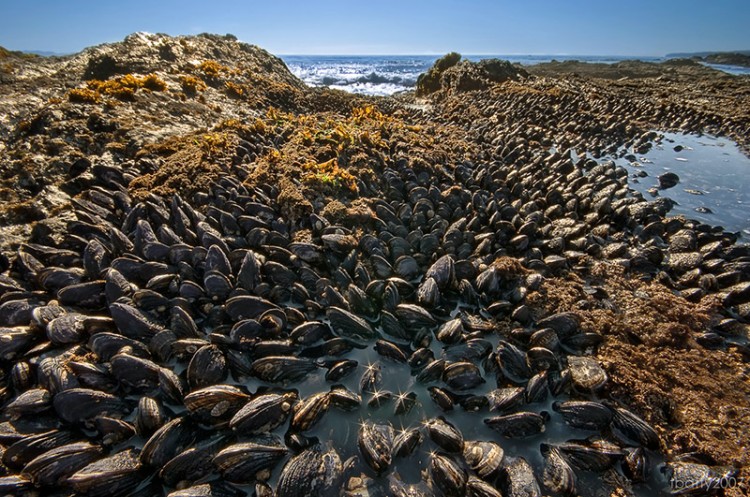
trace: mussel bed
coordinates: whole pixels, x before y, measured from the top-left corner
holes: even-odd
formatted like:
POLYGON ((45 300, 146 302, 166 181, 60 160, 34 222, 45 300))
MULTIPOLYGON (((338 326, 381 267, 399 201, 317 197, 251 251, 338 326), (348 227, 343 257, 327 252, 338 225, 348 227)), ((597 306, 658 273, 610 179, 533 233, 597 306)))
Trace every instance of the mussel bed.
POLYGON ((718 484, 735 472, 694 461, 664 460, 657 431, 623 405, 599 395, 608 378, 594 354, 604 335, 582 330, 574 312, 543 314, 525 302, 548 277, 572 271, 592 258, 623 265, 635 272, 686 278, 682 288, 687 299, 716 292, 730 305, 748 302, 748 247, 736 243, 736 235, 681 219, 667 220, 664 202, 648 202, 629 191, 624 168, 556 153, 525 165, 465 163, 434 175, 414 172, 404 161, 384 170, 367 222, 336 224, 319 214, 284 218, 275 186, 250 187, 229 175, 193 198, 149 196, 138 202, 130 198, 122 171, 100 165, 94 169, 97 185, 74 201, 77 217, 60 244, 22 244, 0 278, 0 348, 4 377, 0 493, 60 495, 276 495, 280 497, 331 495, 597 495, 619 489, 652 496, 675 484, 718 484), (691 280, 685 276, 701 266, 705 271, 691 280))

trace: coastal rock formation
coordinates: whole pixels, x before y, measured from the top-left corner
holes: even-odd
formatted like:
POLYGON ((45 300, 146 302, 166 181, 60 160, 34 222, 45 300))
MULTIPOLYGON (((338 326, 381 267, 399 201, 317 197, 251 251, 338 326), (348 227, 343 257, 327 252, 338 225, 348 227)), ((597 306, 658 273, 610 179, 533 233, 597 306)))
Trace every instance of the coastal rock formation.
POLYGON ((86 492, 91 495, 246 495, 291 495, 372 494, 403 495, 483 493, 577 494, 577 473, 593 474, 592 493, 636 496, 656 485, 722 484, 728 497, 750 492, 750 385, 747 381, 750 329, 750 248, 736 233, 670 215, 670 199, 648 200, 628 188, 627 171, 605 158, 643 153, 668 129, 723 134, 750 148, 750 83, 695 64, 625 63, 604 67, 558 62, 525 70, 501 61, 467 62, 450 53, 421 78, 416 94, 374 99, 304 86, 273 55, 227 36, 176 37, 139 34, 68 57, 46 58, 7 54, 0 102, 0 244, 1 488, 5 494, 86 492), (564 434, 539 446, 539 433, 564 434))
POLYGON ((476 63, 466 60, 462 60, 459 54, 452 52, 437 60, 429 70, 418 78, 416 89, 416 96, 425 96, 441 90, 449 93, 462 92, 483 89, 494 83, 499 83, 509 80, 517 80, 528 77, 528 73, 522 68, 507 61, 496 59, 485 59, 476 63))

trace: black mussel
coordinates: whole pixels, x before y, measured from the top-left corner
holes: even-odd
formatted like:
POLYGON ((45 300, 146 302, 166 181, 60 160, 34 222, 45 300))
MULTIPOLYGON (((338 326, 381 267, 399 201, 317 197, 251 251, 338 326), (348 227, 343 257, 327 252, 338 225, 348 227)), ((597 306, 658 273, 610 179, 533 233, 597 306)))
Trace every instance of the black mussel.
POLYGON ((415 405, 417 401, 417 394, 414 392, 407 392, 403 393, 400 393, 394 396, 395 398, 394 415, 403 415, 408 414, 415 405))
POLYGON ((369 324, 362 318, 344 309, 337 307, 329 307, 326 314, 334 331, 338 336, 363 339, 370 339, 375 337, 375 332, 369 324))
POLYGON ((496 351, 496 359, 501 371, 507 378, 515 383, 525 383, 531 376, 531 372, 526 361, 526 354, 514 345, 508 342, 501 340, 498 344, 496 351))
POLYGON ((193 484, 217 469, 212 460, 225 443, 222 438, 218 438, 189 448, 183 451, 170 460, 160 469, 158 474, 160 478, 167 486, 174 487, 183 487, 187 484, 193 484))
POLYGON ((330 364, 326 373, 325 376, 326 381, 334 382, 339 381, 354 372, 358 366, 358 362, 350 359, 344 359, 346 360, 335 361, 330 364))
POLYGON ((462 497, 466 495, 466 488, 468 477, 466 470, 462 467, 448 455, 438 454, 433 454, 430 461, 429 472, 431 482, 447 497, 462 497))
POLYGON ((442 415, 437 418, 431 419, 425 422, 424 425, 431 440, 436 444, 446 451, 452 453, 462 452, 464 447, 464 440, 460 431, 452 424, 447 421, 442 415))
POLYGON ((137 408, 134 423, 137 433, 143 437, 148 437, 165 423, 167 419, 163 406, 159 400, 151 397, 144 396, 140 398, 137 408))
POLYGON ((436 321, 432 315, 427 310, 415 304, 400 304, 396 306, 395 315, 403 326, 407 329, 411 329, 430 328, 436 325, 436 321))
POLYGON ((464 328, 460 318, 455 318, 445 323, 439 327, 436 334, 436 338, 443 343, 448 344, 454 344, 459 342, 463 336, 464 332, 464 328))
POLYGON ((598 402, 590 401, 571 401, 557 402, 553 403, 552 408, 561 415, 567 424, 575 428, 597 431, 601 431, 609 426, 613 418, 613 413, 610 408, 598 402))
POLYGON ((339 409, 346 411, 352 411, 359 408, 362 400, 360 396, 354 392, 353 392, 342 385, 333 385, 329 393, 331 405, 339 409))
POLYGON ((328 410, 331 403, 331 397, 329 392, 321 392, 310 396, 302 400, 294 406, 290 427, 291 431, 296 432, 301 432, 309 430, 313 425, 317 423, 328 410))
POLYGON ((186 417, 180 417, 172 420, 157 430, 144 444, 140 457, 141 461, 145 464, 156 468, 160 468, 167 462, 178 454, 187 447, 194 442, 196 434, 194 427, 186 417))
POLYGON ((216 427, 225 425, 247 401, 250 397, 244 391, 234 385, 213 385, 192 391, 184 397, 184 404, 191 416, 196 420, 216 427))
POLYGON ((367 365, 359 383, 360 392, 374 392, 378 390, 382 382, 382 369, 380 364, 376 362, 372 364, 367 365))
POLYGON ((535 403, 544 402, 547 398, 549 390, 548 385, 547 371, 541 371, 530 378, 526 385, 525 394, 526 403, 535 403))
POLYGON ((467 483, 467 495, 470 497, 502 497, 503 495, 499 490, 487 482, 473 476, 469 476, 467 483))
POLYGON ((289 460, 282 470, 276 490, 276 497, 324 497, 335 494, 340 491, 343 478, 343 466, 337 452, 333 449, 323 452, 320 447, 316 445, 306 449, 289 460))
POLYGON ((230 427, 239 433, 253 435, 267 433, 284 423, 288 418, 298 397, 296 392, 287 392, 283 393, 268 393, 259 395, 253 398, 234 414, 229 423, 230 427))
POLYGON ((264 481, 269 479, 271 470, 288 452, 279 439, 276 444, 270 440, 262 439, 257 441, 234 444, 227 447, 216 454, 213 461, 224 479, 234 483, 249 483, 257 480, 264 481))
POLYGON ((587 471, 603 472, 612 467, 624 454, 620 448, 612 443, 606 442, 591 443, 590 441, 578 441, 572 440, 556 445, 557 449, 563 454, 566 459, 574 468, 587 471))
POLYGON ((542 451, 544 458, 543 483, 549 490, 555 493, 565 495, 576 495, 576 489, 577 479, 573 470, 558 449, 554 446, 542 444, 542 451))
POLYGON ((6 448, 2 456, 2 461, 4 465, 10 468, 17 468, 22 467, 36 457, 54 448, 71 443, 75 440, 75 436, 69 431, 63 430, 52 430, 36 434, 25 436, 6 448))
MULTIPOLYGON (((419 383, 430 383, 439 380, 442 376, 447 363, 444 359, 438 359, 430 362, 417 374, 416 378, 419 383)), ((431 350, 426 348, 423 350, 431 350)))
POLYGON ((449 255, 444 255, 436 260, 425 273, 425 279, 432 278, 435 282, 440 290, 444 290, 452 286, 456 278, 454 262, 453 258, 449 255))
POLYGON ((252 375, 264 381, 274 383, 282 383, 296 381, 302 379, 317 368, 316 363, 309 359, 290 356, 271 356, 258 359, 252 362, 251 371, 252 375))
POLYGON ((653 427, 631 412, 621 407, 614 407, 613 410, 614 415, 612 423, 615 433, 619 434, 628 440, 632 440, 649 449, 656 450, 660 446, 659 437, 653 427))
POLYGON ((488 418, 484 419, 485 424, 502 435, 508 438, 523 438, 533 436, 543 432, 545 429, 545 424, 549 416, 545 411, 540 414, 526 411, 507 415, 488 418))
POLYGON ((385 358, 402 363, 406 363, 408 359, 406 354, 399 346, 392 342, 380 339, 375 342, 374 349, 379 355, 385 358))
POLYGON ((366 421, 360 424, 358 439, 358 446, 365 462, 371 468, 378 474, 382 474, 391 464, 394 439, 394 432, 393 427, 389 424, 378 424, 366 421))
POLYGON ((21 472, 21 474, 29 477, 36 486, 50 486, 62 484, 67 478, 98 458, 102 452, 101 448, 88 442, 77 442, 54 448, 38 456, 26 464, 21 472))
POLYGON ((89 495, 100 495, 106 497, 111 497, 127 495, 141 485, 143 477, 138 451, 132 448, 121 451, 92 463, 80 469, 67 479, 67 484, 71 486, 77 493, 89 495))
POLYGON ((447 365, 443 372, 443 381, 451 388, 462 391, 469 390, 477 387, 485 382, 484 378, 482 377, 478 367, 469 362, 455 362, 447 365))
POLYGON ((646 481, 649 475, 649 459, 645 450, 641 447, 635 448, 624 448, 625 454, 621 462, 621 467, 625 475, 634 483, 641 483, 646 481))
POLYGON ((58 393, 53 397, 53 404, 54 408, 60 418, 70 423, 82 423, 92 419, 99 415, 109 414, 114 415, 127 413, 129 411, 128 404, 123 400, 116 396, 101 391, 81 388, 72 388, 58 393))
POLYGON ((438 387, 433 387, 428 388, 429 395, 433 401, 440 409, 444 411, 448 411, 452 410, 456 399, 454 395, 447 391, 438 387))
POLYGON ((212 345, 205 345, 196 351, 188 364, 187 373, 188 382, 192 388, 197 389, 223 382, 226 378, 228 373, 228 369, 225 356, 219 347, 212 345))
POLYGON ((491 411, 506 412, 510 411, 523 404, 525 400, 525 389, 521 387, 507 387, 492 390, 485 395, 489 403, 489 408, 491 411))
POLYGON ((394 439, 393 446, 393 455, 400 457, 406 457, 413 453, 423 440, 422 432, 415 428, 401 430, 394 439))

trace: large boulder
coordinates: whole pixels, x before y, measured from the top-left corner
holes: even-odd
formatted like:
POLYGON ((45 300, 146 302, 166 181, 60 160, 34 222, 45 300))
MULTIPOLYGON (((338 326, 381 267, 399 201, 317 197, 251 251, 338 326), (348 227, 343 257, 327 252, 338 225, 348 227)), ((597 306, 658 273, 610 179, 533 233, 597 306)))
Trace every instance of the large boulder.
POLYGON ((417 79, 416 96, 425 96, 443 90, 450 92, 460 92, 478 90, 485 88, 495 83, 499 83, 509 80, 518 80, 530 76, 521 66, 512 64, 508 61, 496 59, 485 59, 475 63, 467 60, 461 60, 461 56, 455 52, 451 52, 436 61, 432 67, 417 79))

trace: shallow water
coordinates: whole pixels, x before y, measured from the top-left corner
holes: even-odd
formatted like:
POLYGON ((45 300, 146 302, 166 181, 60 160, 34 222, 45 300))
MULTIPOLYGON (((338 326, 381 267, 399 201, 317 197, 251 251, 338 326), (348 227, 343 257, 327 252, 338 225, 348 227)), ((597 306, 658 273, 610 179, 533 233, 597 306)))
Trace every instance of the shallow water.
POLYGON ((629 186, 648 199, 655 198, 654 194, 674 200, 676 204, 669 215, 680 215, 712 225, 718 225, 731 232, 741 232, 745 238, 750 237, 750 160, 733 141, 715 136, 674 133, 664 133, 664 138, 645 154, 634 154, 637 160, 631 161, 624 157, 614 159, 615 163, 625 167, 629 172, 629 186), (676 173, 681 180, 674 188, 654 191, 658 186, 658 176, 669 171, 676 173), (647 177, 638 177, 643 172, 647 173, 647 177))

